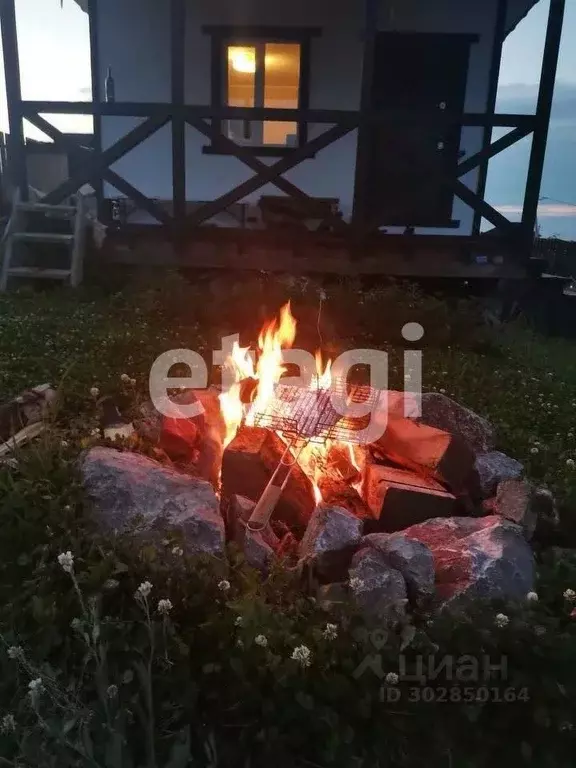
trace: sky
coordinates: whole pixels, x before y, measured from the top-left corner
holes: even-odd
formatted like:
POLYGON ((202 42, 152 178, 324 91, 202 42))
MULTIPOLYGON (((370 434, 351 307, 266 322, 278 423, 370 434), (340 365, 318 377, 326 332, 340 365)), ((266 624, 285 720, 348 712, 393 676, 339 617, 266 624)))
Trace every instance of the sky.
MULTIPOLYGON (((16 7, 20 54, 22 94, 25 99, 82 101, 90 98, 90 64, 88 23, 87 16, 73 0, 55 0, 16 0, 16 7)), ((576 47, 572 44, 576 36, 576 0, 567 0, 563 38, 559 63, 553 116, 541 196, 554 199, 542 200, 538 221, 546 233, 576 238, 576 160, 573 175, 562 165, 566 152, 576 154, 576 47)), ((536 101, 549 0, 540 0, 505 42, 502 60, 497 109, 504 111, 533 112, 536 101)), ((523 169, 529 150, 529 143, 507 150, 507 156, 492 161, 488 182, 487 196, 490 202, 504 209, 511 218, 517 215, 525 180, 523 169)), ((88 116, 53 116, 49 119, 58 127, 72 132, 90 132, 92 119, 88 116)), ((0 131, 8 128, 2 60, 0 55, 0 131)), ((46 139, 30 125, 26 132, 30 137, 46 139)))

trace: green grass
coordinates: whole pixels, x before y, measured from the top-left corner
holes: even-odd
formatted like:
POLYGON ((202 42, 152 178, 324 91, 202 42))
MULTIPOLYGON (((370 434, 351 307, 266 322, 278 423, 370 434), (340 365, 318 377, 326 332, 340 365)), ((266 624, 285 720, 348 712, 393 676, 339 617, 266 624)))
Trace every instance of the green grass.
POLYGON ((229 568, 178 556, 179 538, 171 533, 162 543, 142 546, 128 538, 105 536, 92 525, 76 469, 80 449, 91 442, 97 413, 90 389, 123 394, 129 406, 146 397, 150 364, 162 351, 183 346, 208 354, 222 335, 240 331, 243 344, 254 341, 262 321, 291 297, 303 346, 313 351, 320 342, 334 354, 352 346, 390 351, 390 387, 402 386, 401 325, 419 320, 424 325, 424 388, 442 391, 490 418, 498 430, 499 447, 525 463, 530 478, 551 488, 558 497, 567 530, 575 514, 576 474, 567 461, 576 458, 573 411, 576 400, 576 364, 573 342, 539 338, 523 327, 487 332, 473 303, 440 300, 394 284, 368 290, 350 282, 325 286, 327 297, 320 307, 319 286, 309 281, 288 281, 266 276, 251 280, 193 284, 173 275, 159 281, 157 276, 124 288, 8 294, 0 297, 0 402, 44 380, 59 385, 62 403, 48 433, 22 452, 19 471, 0 469, 0 726, 0 765, 119 768, 263 768, 273 763, 279 768, 378 768, 427 764, 434 767, 471 768, 508 764, 556 768, 573 766, 576 624, 563 591, 576 588, 576 562, 573 554, 548 551, 539 559, 538 603, 476 605, 457 615, 413 616, 413 630, 391 632, 385 645, 376 648, 360 618, 347 608, 333 616, 304 594, 293 579, 279 572, 263 583, 234 555, 229 568), (417 701, 405 685, 401 703, 382 703, 380 678, 354 675, 365 656, 380 654, 383 673, 398 671, 400 652, 414 661, 418 654, 508 658, 508 676, 500 688, 528 689, 528 702, 417 701), (312 650, 311 667, 301 667, 291 656, 301 644, 312 650), (70 550, 74 556, 73 578, 59 566, 57 555, 70 550), (149 579, 154 586, 148 602, 134 598, 138 585, 149 579), (169 598, 174 607, 166 619, 155 611, 158 599, 169 598), (43 679, 43 690, 36 700, 28 695, 29 682, 43 679), (338 637, 331 642, 323 635, 327 621, 338 625, 338 637), (498 629, 493 619, 498 611, 510 616, 509 626, 498 629), (120 384, 123 372, 138 381, 134 389, 120 384), (9 658, 9 647, 23 647, 19 659, 9 658), (267 646, 254 642, 258 634, 266 636, 267 646), (223 578, 231 583, 227 591, 218 587, 223 578))

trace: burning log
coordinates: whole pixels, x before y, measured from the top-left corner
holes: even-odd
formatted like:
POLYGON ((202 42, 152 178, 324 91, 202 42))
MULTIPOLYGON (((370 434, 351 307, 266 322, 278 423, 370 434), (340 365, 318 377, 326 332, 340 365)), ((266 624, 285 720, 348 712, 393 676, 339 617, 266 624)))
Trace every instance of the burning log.
POLYGON ((328 473, 320 477, 317 484, 323 501, 328 505, 332 507, 341 507, 347 510, 360 519, 365 520, 374 518, 374 516, 355 488, 343 479, 337 477, 328 473))
POLYGON ((430 478, 425 478, 420 474, 381 465, 372 464, 367 467, 363 489, 363 495, 374 519, 365 521, 365 533, 398 531, 431 518, 451 516, 455 514, 456 498, 445 490, 441 484, 430 478))
MULTIPOLYGON (((286 447, 282 440, 271 430, 243 425, 224 451, 222 466, 222 495, 226 497, 238 494, 257 502, 262 494, 280 461, 286 447)), ((300 466, 296 465, 278 502, 274 513, 274 517, 285 522, 296 531, 304 529, 315 507, 314 494, 312 483, 300 466)))
POLYGON ((465 493, 471 490, 475 492, 477 488, 477 480, 474 468, 475 456, 469 447, 460 439, 448 433, 408 419, 393 419, 388 422, 387 429, 380 439, 369 447, 378 458, 389 459, 400 466, 431 480, 440 479, 454 492, 458 494, 465 493))
POLYGON ((189 390, 176 397, 173 402, 177 405, 188 405, 199 401, 205 411, 200 415, 188 418, 163 417, 160 438, 160 446, 172 459, 192 465, 196 474, 212 483, 215 488, 218 484, 222 460, 225 425, 220 408, 219 393, 217 389, 210 388, 202 390, 189 390))
POLYGON ((354 464, 350 452, 352 447, 348 448, 344 445, 340 444, 334 444, 329 447, 325 461, 327 469, 330 473, 335 474, 351 485, 356 484, 361 478, 361 474, 358 468, 354 464))

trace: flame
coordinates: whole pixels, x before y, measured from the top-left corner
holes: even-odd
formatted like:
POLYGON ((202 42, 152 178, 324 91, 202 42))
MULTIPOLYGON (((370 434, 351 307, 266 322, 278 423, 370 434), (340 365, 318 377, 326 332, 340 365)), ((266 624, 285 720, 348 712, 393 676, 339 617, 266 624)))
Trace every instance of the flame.
POLYGON ((266 406, 273 397, 275 388, 286 369, 282 364, 282 349, 292 347, 296 334, 296 322, 291 313, 290 301, 281 308, 279 324, 275 319, 265 325, 260 334, 258 341, 259 355, 255 375, 258 385, 254 401, 246 420, 246 424, 253 425, 253 414, 265 410, 266 406))
POLYGON ((332 376, 331 372, 332 362, 330 359, 324 366, 321 350, 318 350, 315 355, 316 367, 316 373, 312 381, 312 387, 319 389, 330 389, 332 382, 332 376))

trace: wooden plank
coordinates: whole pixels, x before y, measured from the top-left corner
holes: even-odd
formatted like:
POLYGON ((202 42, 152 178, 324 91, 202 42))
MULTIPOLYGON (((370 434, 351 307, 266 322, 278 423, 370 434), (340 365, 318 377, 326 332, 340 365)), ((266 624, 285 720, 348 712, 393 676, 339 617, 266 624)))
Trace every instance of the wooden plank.
POLYGON ((219 198, 203 205, 194 213, 187 217, 187 224, 189 228, 196 226, 209 219, 214 215, 226 209, 235 202, 252 193, 297 165, 301 162, 330 144, 334 143, 348 133, 352 128, 336 125, 326 131, 321 135, 312 140, 307 144, 297 149, 290 155, 269 166, 254 176, 219 198))
MULTIPOLYGON (((459 163, 457 170, 459 178, 464 175, 514 144, 529 134, 530 130, 524 127, 514 129, 508 134, 494 142, 490 143, 481 150, 459 163)), ((478 194, 481 198, 482 195, 479 190, 478 194)))
POLYGON ((107 181, 125 196, 134 201, 137 206, 147 212, 160 223, 166 226, 171 226, 172 220, 169 214, 152 200, 147 197, 125 179, 112 169, 108 168, 103 173, 103 178, 107 181))
POLYGON ((44 422, 38 422, 37 423, 31 424, 22 429, 6 442, 0 445, 0 457, 4 457, 16 449, 40 435, 47 428, 44 422))
POLYGON ((475 211, 479 211, 481 215, 496 227, 504 232, 512 234, 516 234, 515 225, 498 211, 481 198, 474 192, 467 187, 460 181, 457 180, 454 184, 454 188, 455 194, 475 211))
POLYGON ((550 5, 536 112, 537 123, 534 131, 523 207, 522 224, 525 231, 526 237, 532 237, 535 230, 537 213, 550 119, 560 44, 561 40, 565 7, 565 0, 550 0, 550 5))
MULTIPOLYGON (((357 110, 251 108, 207 105, 186 105, 182 108, 159 102, 109 102, 101 104, 101 115, 106 116, 127 116, 165 118, 165 122, 181 110, 186 118, 270 120, 339 124, 345 126, 356 127, 359 119, 357 110)), ((380 112, 368 111, 365 116, 371 122, 415 121, 437 125, 455 123, 462 126, 523 127, 534 128, 536 116, 516 113, 499 113, 492 116, 484 113, 473 113, 453 114, 448 112, 426 113, 410 110, 385 110, 380 112)), ((95 107, 92 102, 73 102, 24 100, 22 104, 23 114, 27 119, 41 113, 60 114, 94 114, 95 107)))

